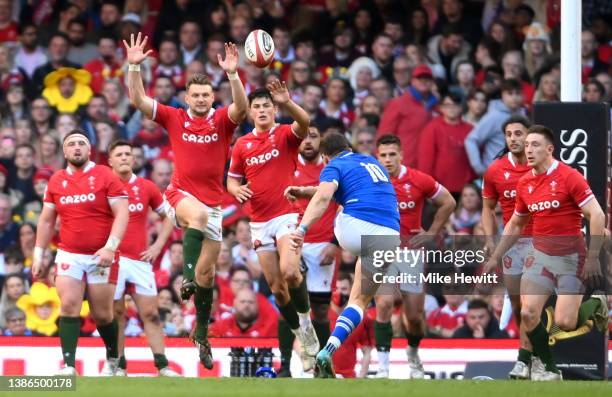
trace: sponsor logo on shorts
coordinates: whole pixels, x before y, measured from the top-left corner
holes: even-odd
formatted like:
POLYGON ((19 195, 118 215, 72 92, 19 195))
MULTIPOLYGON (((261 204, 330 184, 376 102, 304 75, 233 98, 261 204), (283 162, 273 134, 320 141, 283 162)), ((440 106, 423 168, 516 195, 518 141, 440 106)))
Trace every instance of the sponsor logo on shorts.
POLYGON ((262 244, 260 240, 255 240, 253 244, 254 248, 255 249, 256 249, 263 245, 262 244))
POLYGON ((534 256, 530 255, 525 259, 524 267, 525 265, 525 268, 528 268, 532 266, 535 260, 534 256))
POLYGON ((70 264, 66 263, 61 263, 60 266, 61 269, 65 271, 69 269, 70 268, 70 264))

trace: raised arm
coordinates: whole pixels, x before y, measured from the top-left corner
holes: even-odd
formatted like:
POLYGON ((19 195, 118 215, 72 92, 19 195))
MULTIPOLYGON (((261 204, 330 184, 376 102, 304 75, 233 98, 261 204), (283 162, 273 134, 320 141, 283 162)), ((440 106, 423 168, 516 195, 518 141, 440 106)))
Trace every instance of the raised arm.
POLYGON ((228 113, 231 120, 237 124, 240 124, 246 116, 248 102, 245 90, 237 72, 237 68, 239 59, 239 53, 235 44, 230 42, 231 43, 225 43, 225 59, 222 59, 221 54, 217 54, 219 65, 227 74, 230 84, 232 94, 233 102, 228 109, 228 113))
POLYGON ((132 33, 130 37, 130 44, 123 40, 124 45, 126 48, 128 65, 128 93, 131 104, 145 114, 150 120, 153 116, 154 100, 146 95, 140 71, 140 65, 153 50, 144 51, 149 37, 145 36, 141 41, 142 34, 139 32, 135 41, 132 33))
POLYGON ((292 129, 297 136, 302 139, 306 137, 310 123, 310 119, 308 113, 291 99, 290 95, 285 82, 280 82, 279 80, 275 80, 267 85, 267 87, 273 97, 274 103, 286 109, 294 120, 292 124, 292 129))

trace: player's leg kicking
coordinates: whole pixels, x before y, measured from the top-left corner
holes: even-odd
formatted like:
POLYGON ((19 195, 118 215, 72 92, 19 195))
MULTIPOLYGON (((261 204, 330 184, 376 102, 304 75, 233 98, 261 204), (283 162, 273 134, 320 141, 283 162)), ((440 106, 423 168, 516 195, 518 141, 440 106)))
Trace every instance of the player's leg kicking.
MULTIPOLYGON (((362 236, 385 236, 386 238, 380 240, 381 246, 373 247, 380 250, 393 250, 399 243, 399 232, 389 228, 354 218, 340 213, 336 220, 335 233, 340 245, 358 257, 355 269, 355 279, 351 291, 348 304, 340 314, 330 337, 325 346, 316 356, 317 377, 324 378, 335 377, 332 360, 333 354, 348 337, 353 330, 359 325, 363 318, 364 311, 374 297, 377 287, 371 286, 372 280, 364 280, 362 276, 362 236)), ((368 254, 373 248, 363 247, 368 254)))
POLYGON ((160 321, 154 275, 149 263, 121 257, 119 274, 115 296, 114 309, 119 328, 118 337, 119 355, 119 364, 115 376, 126 376, 126 361, 124 352, 125 344, 125 303, 124 297, 127 292, 132 296, 143 324, 145 333, 153 354, 154 362, 160 376, 176 377, 181 375, 169 368, 167 359, 164 353, 164 340, 162 326, 160 321))
POLYGON ((267 222, 251 222, 252 239, 265 277, 275 298, 278 309, 294 335, 299 340, 301 348, 300 354, 304 371, 310 371, 314 366, 314 358, 319 348, 319 342, 310 318, 310 305, 305 277, 302 276, 300 269, 300 255, 290 248, 289 234, 294 230, 297 223, 297 214, 286 214, 273 219, 267 222))

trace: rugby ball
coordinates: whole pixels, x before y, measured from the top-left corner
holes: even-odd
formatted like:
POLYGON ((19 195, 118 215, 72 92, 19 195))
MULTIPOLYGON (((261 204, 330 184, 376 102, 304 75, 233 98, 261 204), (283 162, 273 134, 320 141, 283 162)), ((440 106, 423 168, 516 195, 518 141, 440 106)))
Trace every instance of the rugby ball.
POLYGON ((260 29, 257 29, 250 32, 246 39, 244 48, 247 60, 252 64, 260 68, 265 68, 273 61, 275 48, 272 37, 265 31, 260 29))

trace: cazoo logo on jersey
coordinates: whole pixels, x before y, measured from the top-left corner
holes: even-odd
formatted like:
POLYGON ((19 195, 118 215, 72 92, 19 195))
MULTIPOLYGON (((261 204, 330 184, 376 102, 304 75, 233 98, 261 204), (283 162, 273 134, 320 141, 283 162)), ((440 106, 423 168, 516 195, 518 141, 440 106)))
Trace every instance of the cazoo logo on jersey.
POLYGON ((273 150, 264 154, 261 154, 257 156, 253 156, 249 158, 246 159, 246 162, 247 166, 255 165, 259 164, 263 164, 275 157, 279 157, 279 150, 277 149, 273 149, 273 150))
POLYGON ((535 203, 528 205, 528 208, 530 212, 536 212, 545 210, 553 208, 559 208, 561 203, 557 200, 553 200, 551 201, 543 201, 535 203))
POLYGON ((60 198, 60 203, 65 205, 66 204, 76 204, 95 201, 96 197, 94 193, 91 193, 87 194, 78 194, 74 195, 62 196, 60 198))
POLYGON ((515 198, 516 196, 516 190, 504 190, 503 192, 503 196, 506 198, 515 198))
POLYGON ((216 133, 211 134, 213 135, 203 135, 193 134, 185 132, 183 132, 182 137, 183 140, 187 142, 200 143, 205 143, 205 144, 213 142, 217 142, 220 136, 216 133))
POLYGON ((128 208, 129 212, 141 212, 144 210, 144 206, 142 203, 138 203, 136 204, 132 203, 128 205, 128 208))
POLYGON ((414 201, 403 202, 402 200, 402 202, 398 202, 398 206, 400 210, 411 209, 413 209, 415 206, 416 205, 414 201))

